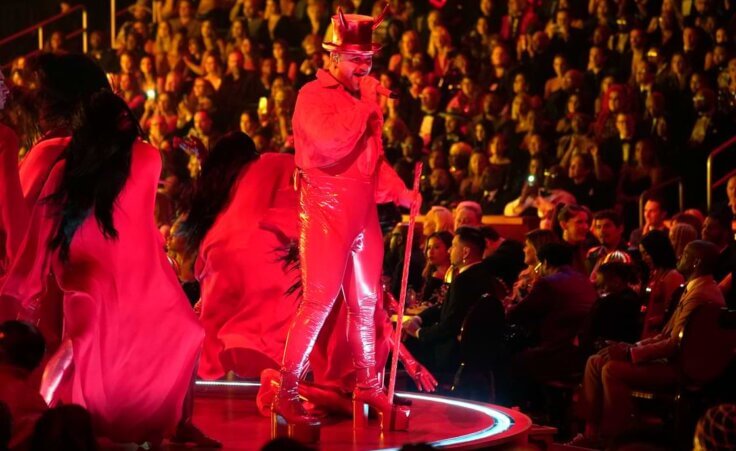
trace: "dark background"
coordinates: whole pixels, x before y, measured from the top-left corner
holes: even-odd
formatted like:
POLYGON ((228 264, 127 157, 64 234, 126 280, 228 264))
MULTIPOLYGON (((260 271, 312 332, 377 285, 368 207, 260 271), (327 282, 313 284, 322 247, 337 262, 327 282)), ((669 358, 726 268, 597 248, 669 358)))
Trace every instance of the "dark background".
MULTIPOLYGON (((60 12, 60 0, 0 0, 0 39, 4 38, 29 27, 60 12)), ((109 24, 110 4, 109 0, 70 0, 73 5, 82 4, 86 6, 88 12, 89 30, 100 29, 109 34, 109 24)), ((0 65, 6 64, 13 58, 37 49, 37 36, 35 32, 26 37, 11 44, 0 47, 0 65)), ((46 40, 54 30, 59 29, 71 31, 81 28, 81 13, 76 13, 59 22, 56 26, 44 31, 44 36, 46 40)), ((116 0, 116 7, 118 11, 132 4, 135 0, 116 0)), ((76 39, 67 43, 69 50, 81 50, 81 40, 76 39)))

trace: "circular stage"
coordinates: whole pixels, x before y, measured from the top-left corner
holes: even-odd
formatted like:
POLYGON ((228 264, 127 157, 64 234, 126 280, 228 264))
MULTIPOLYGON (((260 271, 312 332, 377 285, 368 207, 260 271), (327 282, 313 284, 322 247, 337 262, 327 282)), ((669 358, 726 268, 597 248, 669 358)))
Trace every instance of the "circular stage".
MULTIPOLYGON (((519 412, 492 405, 432 395, 409 393, 397 393, 398 396, 412 400, 412 414, 409 432, 392 432, 381 434, 377 425, 364 430, 353 431, 351 418, 339 419, 322 426, 320 442, 313 447, 323 450, 391 450, 400 448, 404 443, 427 442, 438 448, 451 449, 471 449, 495 447, 512 447, 526 442, 532 420, 519 412)), ((258 450, 270 440, 270 420, 258 414, 254 398, 260 384, 253 382, 219 382, 197 381, 195 423, 210 436, 222 442, 225 450, 258 450)))

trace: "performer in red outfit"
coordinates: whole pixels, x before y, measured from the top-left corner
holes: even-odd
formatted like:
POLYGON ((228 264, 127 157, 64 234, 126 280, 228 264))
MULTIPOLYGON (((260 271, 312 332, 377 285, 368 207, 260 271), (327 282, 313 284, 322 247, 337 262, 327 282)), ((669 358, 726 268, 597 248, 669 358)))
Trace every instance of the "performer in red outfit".
POLYGON ((252 140, 242 132, 233 132, 220 139, 205 160, 188 217, 180 228, 188 252, 198 252, 194 272, 201 285, 201 321, 205 330, 205 339, 198 374, 205 379, 219 379, 232 369, 241 377, 258 377, 263 369, 277 367, 282 355, 290 322, 297 305, 297 295, 286 293, 295 280, 287 274, 286 263, 279 258, 279 250, 286 249, 297 234, 297 201, 293 186, 294 161, 291 155, 270 153, 258 156, 252 140))
POLYGON ((153 221, 154 200, 162 163, 157 149, 141 141, 137 122, 123 100, 113 94, 102 71, 85 56, 48 56, 39 62, 39 82, 46 102, 41 107, 43 120, 62 119, 50 116, 65 112, 72 138, 52 168, 30 165, 29 171, 48 174, 29 219, 28 229, 2 289, 2 298, 16 300, 31 317, 51 278, 63 291, 65 344, 47 369, 47 375, 65 386, 58 392, 62 401, 80 404, 90 410, 98 435, 120 442, 159 442, 176 429, 179 441, 206 441, 191 423, 190 389, 203 333, 166 259, 161 238, 153 221), (72 94, 87 90, 93 94, 72 100, 72 94), (61 81, 54 76, 65 72, 68 79, 61 81), (84 82, 74 90, 68 85, 84 82))
MULTIPOLYGON (((301 274, 291 258, 297 236, 298 201, 293 187, 294 157, 286 154, 267 153, 258 157, 252 139, 239 132, 233 132, 220 139, 205 160, 189 214, 179 229, 187 252, 198 252, 194 271, 202 287, 200 319, 205 329, 204 347, 199 366, 199 376, 206 379, 222 378, 230 369, 242 377, 258 377, 264 369, 278 368, 283 352, 289 327, 298 307, 298 291, 294 283, 301 274)), ((310 393, 302 392, 310 401, 328 409, 344 410, 346 399, 342 394, 351 392, 356 382, 345 334, 332 332, 346 330, 347 314, 342 304, 334 308, 321 334, 310 359, 315 383, 333 390, 328 404, 340 398, 339 405, 324 405, 310 393)), ((377 307, 375 317, 377 332, 377 369, 385 366, 389 350, 390 324, 385 310, 377 307)), ((436 385, 432 376, 407 354, 403 354, 405 365, 421 390, 432 391, 436 385)), ((269 412, 272 398, 271 380, 275 371, 271 370, 262 380, 268 382, 261 387, 259 410, 266 405, 269 412)))
POLYGON ((282 362, 280 389, 273 404, 273 412, 291 424, 318 425, 318 421, 306 411, 299 401, 298 382, 319 333, 339 293, 343 291, 348 311, 348 338, 356 374, 354 398, 384 412, 391 408, 375 370, 375 313, 383 250, 383 243, 377 215, 376 201, 393 201, 407 207, 416 200, 384 158, 381 145, 382 116, 377 100, 378 80, 368 76, 377 46, 371 43, 375 21, 370 16, 344 15, 340 9, 332 19, 334 42, 323 44, 331 53, 329 69, 317 71, 317 79, 302 87, 297 99, 293 120, 300 199, 300 258, 302 273, 303 298, 290 329, 282 362))

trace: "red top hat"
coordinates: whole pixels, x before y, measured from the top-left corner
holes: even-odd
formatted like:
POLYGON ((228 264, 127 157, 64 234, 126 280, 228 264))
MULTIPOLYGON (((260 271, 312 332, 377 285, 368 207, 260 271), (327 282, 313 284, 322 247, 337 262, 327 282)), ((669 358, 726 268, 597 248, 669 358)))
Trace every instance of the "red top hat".
POLYGON ((337 14, 332 17, 332 42, 326 42, 322 44, 324 49, 330 51, 364 53, 375 53, 381 48, 380 44, 372 42, 372 31, 382 22, 387 9, 386 7, 379 17, 375 18, 366 15, 348 14, 344 14, 341 8, 338 8, 337 14))

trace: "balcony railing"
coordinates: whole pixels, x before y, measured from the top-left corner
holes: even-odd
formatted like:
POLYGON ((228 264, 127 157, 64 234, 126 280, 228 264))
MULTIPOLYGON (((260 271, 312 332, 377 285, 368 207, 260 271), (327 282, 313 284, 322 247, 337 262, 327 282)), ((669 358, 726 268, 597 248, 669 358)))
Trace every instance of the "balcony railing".
POLYGON ((707 161, 707 205, 708 210, 710 211, 712 207, 712 194, 714 189, 723 184, 732 176, 736 173, 736 169, 732 170, 721 178, 714 182, 713 181, 713 161, 717 156, 722 154, 726 151, 733 148, 736 143, 736 135, 719 146, 709 154, 707 161))
POLYGON ((36 50, 26 56, 37 53, 43 50, 46 39, 45 32, 53 25, 67 17, 76 14, 81 14, 81 28, 69 33, 64 36, 65 40, 81 35, 82 37, 82 50, 85 54, 88 49, 88 18, 86 8, 82 5, 77 5, 62 13, 58 14, 15 33, 0 40, 0 47, 16 43, 21 39, 36 34, 38 43, 36 50))

